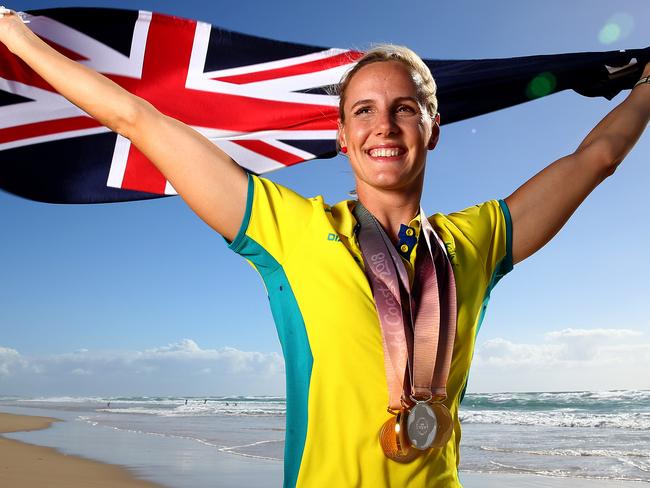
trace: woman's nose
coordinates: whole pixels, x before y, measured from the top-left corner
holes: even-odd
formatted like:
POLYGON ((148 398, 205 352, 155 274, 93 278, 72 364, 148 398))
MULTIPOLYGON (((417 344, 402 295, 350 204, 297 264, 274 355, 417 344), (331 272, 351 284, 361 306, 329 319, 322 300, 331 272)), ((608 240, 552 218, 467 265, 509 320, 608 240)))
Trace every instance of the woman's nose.
POLYGON ((377 113, 376 135, 381 135, 385 136, 392 135, 398 132, 399 128, 392 113, 388 111, 381 111, 377 113))

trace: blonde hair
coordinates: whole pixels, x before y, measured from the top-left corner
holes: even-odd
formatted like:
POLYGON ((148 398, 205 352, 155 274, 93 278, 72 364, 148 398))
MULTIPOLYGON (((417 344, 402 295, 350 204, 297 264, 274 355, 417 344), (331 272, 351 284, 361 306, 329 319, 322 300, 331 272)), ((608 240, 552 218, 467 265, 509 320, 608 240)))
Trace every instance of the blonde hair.
POLYGON ((340 97, 339 106, 339 117, 342 124, 345 120, 344 111, 345 93, 351 80, 358 71, 365 66, 377 62, 396 61, 400 62, 406 66, 416 86, 419 101, 426 109, 428 114, 432 119, 437 115, 438 103, 436 95, 437 86, 428 67, 416 53, 407 47, 390 44, 377 44, 364 54, 354 66, 343 75, 338 87, 338 93, 340 97))

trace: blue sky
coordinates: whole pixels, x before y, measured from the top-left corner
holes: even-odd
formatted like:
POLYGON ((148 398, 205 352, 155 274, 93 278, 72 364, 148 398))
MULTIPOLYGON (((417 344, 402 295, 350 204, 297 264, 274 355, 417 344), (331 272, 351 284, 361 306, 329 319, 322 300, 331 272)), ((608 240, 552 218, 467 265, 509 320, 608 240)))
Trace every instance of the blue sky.
MULTIPOLYGON (((28 395, 194 394, 282 394, 283 384, 280 350, 263 287, 253 269, 225 248, 223 240, 192 214, 179 198, 96 206, 46 205, 0 193, 2 284, 0 288, 0 392, 28 395)), ((650 265, 645 257, 650 231, 645 199, 650 178, 650 135, 646 134, 615 175, 594 192, 562 231, 547 247, 515 268, 495 289, 477 344, 469 391, 552 390, 650 388, 646 372, 650 364, 650 323, 645 308, 650 292, 650 265)), ((227 2, 101 1, 75 2, 18 1, 7 6, 19 10, 57 6, 105 6, 151 10, 205 21, 224 28, 277 39, 327 46, 365 49, 371 42, 387 41, 407 45, 426 58, 488 58, 646 47, 650 40, 645 26, 650 15, 648 2, 613 0, 598 3, 590 0, 532 2, 508 1, 329 2, 227 2)), ((442 128, 440 145, 429 157, 423 204, 429 212, 457 210, 488 199, 505 197, 545 165, 575 149, 585 135, 622 97, 610 102, 566 92, 442 128)), ((354 183, 345 158, 308 163, 271 174, 271 178, 309 196, 321 194, 331 203, 344 199, 354 183)))

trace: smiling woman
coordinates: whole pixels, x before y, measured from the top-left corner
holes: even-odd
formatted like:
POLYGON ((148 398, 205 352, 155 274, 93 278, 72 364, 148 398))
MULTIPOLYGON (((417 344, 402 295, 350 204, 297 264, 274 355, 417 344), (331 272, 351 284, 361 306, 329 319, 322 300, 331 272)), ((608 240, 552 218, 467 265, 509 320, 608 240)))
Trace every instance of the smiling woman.
POLYGON ((440 133, 432 74, 412 68, 423 63, 407 48, 380 48, 359 61, 358 67, 344 79, 338 140, 353 169, 359 198, 329 206, 319 197, 307 199, 281 185, 243 172, 235 162, 196 132, 89 69, 62 56, 39 39, 12 12, 0 20, 0 40, 64 96, 116 132, 131 140, 165 175, 197 214, 230 242, 230 248, 252 263, 264 281, 285 356, 287 380, 287 421, 284 482, 286 487, 301 486, 460 486, 457 472, 461 432, 459 406, 465 391, 477 333, 493 286, 518 262, 533 254, 553 237, 588 194, 615 169, 640 136, 650 117, 650 90, 646 79, 589 134, 575 152, 556 161, 505 200, 492 200, 456 213, 427 215, 420 208, 427 152, 435 148, 440 133))

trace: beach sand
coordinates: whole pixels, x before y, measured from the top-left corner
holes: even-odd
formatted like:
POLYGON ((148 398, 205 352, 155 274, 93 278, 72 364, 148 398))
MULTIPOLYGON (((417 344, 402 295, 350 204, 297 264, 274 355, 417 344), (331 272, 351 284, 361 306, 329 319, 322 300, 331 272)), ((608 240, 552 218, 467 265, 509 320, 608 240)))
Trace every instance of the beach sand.
MULTIPOLYGON (((0 437, 0 486, 27 488, 90 488, 160 488, 160 485, 137 479, 127 469, 77 457, 63 454, 54 449, 29 444, 0 437)), ((53 418, 17 415, 0 413, 0 433, 4 433, 45 429, 58 420, 53 418)))

